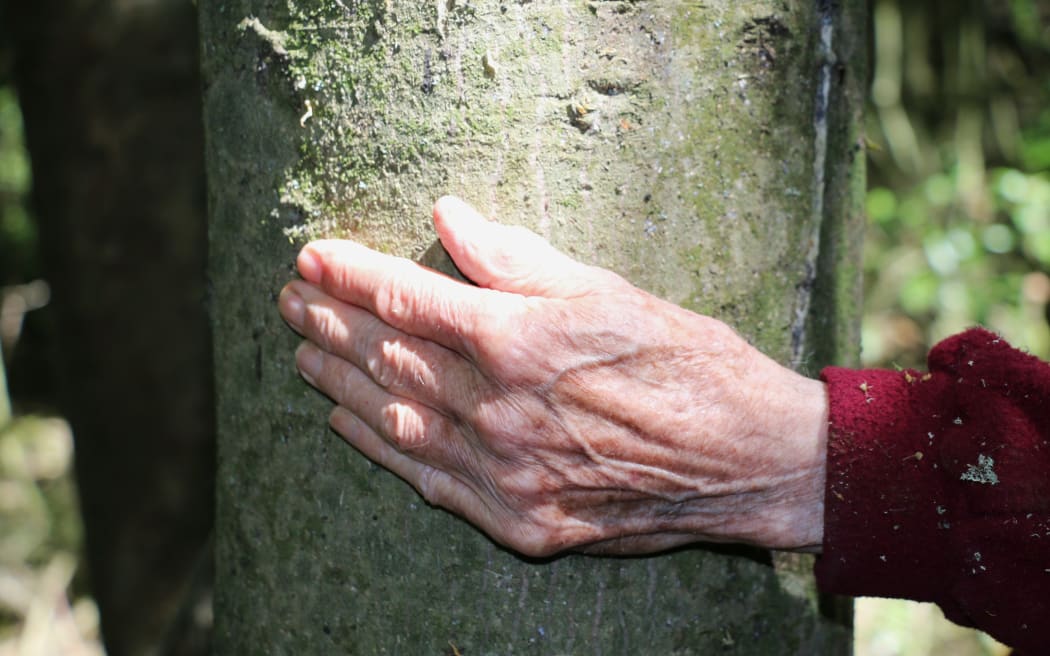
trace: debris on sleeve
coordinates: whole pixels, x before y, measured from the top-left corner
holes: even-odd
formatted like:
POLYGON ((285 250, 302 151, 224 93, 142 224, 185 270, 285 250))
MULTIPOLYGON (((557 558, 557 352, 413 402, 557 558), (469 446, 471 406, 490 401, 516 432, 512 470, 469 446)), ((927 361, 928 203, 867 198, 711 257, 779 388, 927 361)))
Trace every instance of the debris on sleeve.
POLYGON ((980 454, 978 457, 978 462, 977 466, 970 464, 967 465, 968 470, 961 475, 960 480, 982 484, 995 485, 999 484, 999 479, 993 468, 995 463, 993 458, 980 454))

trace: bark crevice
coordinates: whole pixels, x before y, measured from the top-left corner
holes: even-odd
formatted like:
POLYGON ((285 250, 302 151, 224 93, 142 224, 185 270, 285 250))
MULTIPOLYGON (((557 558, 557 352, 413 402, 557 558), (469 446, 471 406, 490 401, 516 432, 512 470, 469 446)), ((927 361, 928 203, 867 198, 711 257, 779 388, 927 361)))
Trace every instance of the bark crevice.
POLYGON ((835 25, 833 3, 823 0, 816 0, 819 25, 817 49, 818 57, 817 81, 812 122, 814 133, 812 208, 807 227, 807 247, 804 264, 804 278, 798 285, 798 294, 791 334, 791 368, 798 370, 805 363, 807 351, 807 330, 814 289, 817 279, 827 191, 826 177, 828 162, 829 107, 831 98, 831 76, 835 64, 834 41, 835 25))

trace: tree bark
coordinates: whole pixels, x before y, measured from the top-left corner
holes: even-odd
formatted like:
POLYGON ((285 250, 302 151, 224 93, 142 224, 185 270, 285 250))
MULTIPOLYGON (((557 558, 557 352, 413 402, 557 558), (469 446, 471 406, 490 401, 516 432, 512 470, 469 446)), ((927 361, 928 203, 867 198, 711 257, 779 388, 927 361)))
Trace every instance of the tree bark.
POLYGON ((352 1, 201 0, 219 442, 216 628, 218 653, 514 653, 805 654, 850 652, 848 608, 817 598, 808 558, 733 547, 697 547, 649 558, 562 557, 535 563, 505 552, 454 516, 428 508, 409 487, 345 447, 326 427, 328 403, 298 380, 291 355, 297 340, 275 314, 276 293, 291 274, 296 248, 312 237, 350 237, 387 252, 419 259, 433 242, 429 207, 440 194, 456 192, 501 221, 527 225, 578 258, 614 269, 636 284, 684 306, 725 320, 772 357, 810 371, 830 362, 851 363, 856 357, 863 155, 859 130, 865 77, 864 2, 730 1, 352 1))

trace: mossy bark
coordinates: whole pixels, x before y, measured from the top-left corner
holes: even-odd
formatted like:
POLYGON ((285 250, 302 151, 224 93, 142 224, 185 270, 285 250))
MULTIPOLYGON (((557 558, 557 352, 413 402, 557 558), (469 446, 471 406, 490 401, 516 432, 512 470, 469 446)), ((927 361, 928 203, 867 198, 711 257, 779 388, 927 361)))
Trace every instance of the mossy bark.
POLYGON ((441 193, 457 193, 504 222, 526 224, 578 258, 617 270, 642 288, 727 321, 772 357, 808 370, 833 361, 849 363, 855 355, 862 153, 858 131, 864 84, 864 2, 731 1, 691 2, 438 0, 405 2, 201 0, 220 446, 217 545, 217 643, 220 653, 563 654, 575 653, 750 654, 849 653, 849 620, 818 601, 806 557, 724 548, 691 548, 651 558, 621 559, 572 556, 530 563, 497 547, 462 521, 428 507, 403 483, 346 448, 325 426, 328 403, 298 380, 291 357, 296 341, 274 311, 276 293, 291 274, 297 246, 313 236, 346 236, 395 254, 420 258, 434 242, 428 208, 441 193))

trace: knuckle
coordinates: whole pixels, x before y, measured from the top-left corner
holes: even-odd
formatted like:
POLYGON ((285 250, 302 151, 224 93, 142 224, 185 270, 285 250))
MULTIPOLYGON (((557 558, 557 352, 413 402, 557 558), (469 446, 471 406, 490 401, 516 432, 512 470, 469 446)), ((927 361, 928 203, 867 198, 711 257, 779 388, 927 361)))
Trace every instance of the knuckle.
POLYGON ((551 501, 552 486, 544 484, 543 478, 535 466, 520 467, 517 472, 507 472, 500 483, 509 497, 515 500, 522 510, 529 509, 533 513, 551 501))
POLYGON ((477 405, 467 414, 461 418, 481 440, 494 446, 498 446, 507 442, 503 438, 508 435, 512 435, 516 433, 513 421, 502 408, 502 403, 485 403, 477 405))
POLYGON ((381 387, 388 388, 395 386, 401 378, 405 367, 405 353, 400 343, 396 341, 384 340, 366 356, 365 360, 369 375, 381 387))
POLYGON ((382 318, 397 314, 400 307, 400 301, 401 295, 397 287, 394 283, 393 277, 389 277, 376 285, 372 292, 374 307, 377 315, 382 318))
POLYGON ((526 556, 540 558, 552 555, 560 551, 559 542, 555 531, 529 524, 518 527, 511 542, 513 548, 526 556))
MULTIPOLYGON (((464 419, 493 452, 513 460, 522 459, 526 462, 535 463, 541 457, 539 453, 542 449, 552 447, 550 440, 554 434, 550 425, 550 410, 528 392, 523 394, 512 391, 498 399, 477 405, 473 412, 464 419)), ((526 485, 539 485, 529 469, 511 478, 507 482, 518 487, 520 483, 528 483, 520 486, 522 492, 534 490, 526 485)))
POLYGON ((320 306, 306 313, 306 329, 311 338, 316 338, 318 342, 327 349, 343 332, 341 323, 337 318, 332 310, 326 306, 320 306))
POLYGON ((426 427, 423 418, 417 410, 407 403, 394 401, 388 404, 383 408, 382 413, 381 429, 402 452, 414 449, 425 444, 426 427))
POLYGON ((395 324, 411 311, 411 303, 414 296, 414 290, 408 283, 409 278, 398 275, 389 275, 373 289, 373 303, 377 316, 388 323, 395 324))
POLYGON ((547 557, 595 540, 600 532, 599 528, 580 521, 559 502, 557 485, 541 471, 531 469, 503 477, 501 485, 504 491, 503 499, 513 499, 510 509, 514 516, 521 519, 508 527, 504 536, 508 546, 530 557, 547 557))
MULTIPOLYGON (((334 400, 340 403, 345 403, 355 398, 359 379, 355 381, 355 377, 342 366, 336 364, 324 369, 326 373, 322 376, 325 380, 324 388, 331 390, 334 394, 334 400)), ((322 355, 326 360, 330 357, 326 355, 322 355)))
POLYGON ((388 436, 401 452, 413 452, 426 451, 426 460, 434 460, 446 449, 449 441, 450 424, 438 414, 429 412, 410 402, 395 401, 388 404, 382 411, 381 430, 388 436))
POLYGON ((421 345, 410 337, 398 336, 378 336, 376 330, 371 330, 366 334, 360 335, 354 348, 358 355, 357 360, 362 363, 365 373, 378 385, 384 388, 405 392, 413 392, 433 379, 433 369, 424 352, 420 351, 421 345))
POLYGON ((424 467, 415 483, 415 487, 417 491, 427 503, 439 505, 436 492, 435 478, 437 471, 432 467, 424 467))

